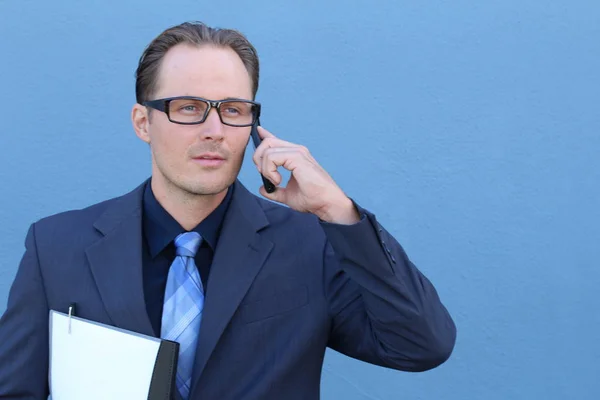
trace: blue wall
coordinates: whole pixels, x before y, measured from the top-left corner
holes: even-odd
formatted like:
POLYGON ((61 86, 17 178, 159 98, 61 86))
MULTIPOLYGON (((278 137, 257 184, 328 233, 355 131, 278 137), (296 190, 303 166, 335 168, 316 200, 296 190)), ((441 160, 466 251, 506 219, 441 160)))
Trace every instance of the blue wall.
MULTIPOLYGON (((263 64, 259 98, 264 105, 263 125, 283 138, 307 145, 345 190, 365 206, 372 209, 403 244, 417 265, 431 278, 457 322, 459 334, 455 354, 441 368, 422 374, 398 373, 351 360, 334 353, 327 353, 322 390, 324 399, 551 399, 600 399, 600 268, 600 158, 600 1, 539 1, 319 2, 217 2, 181 1, 99 2, 1 0, 0 11, 0 311, 3 307, 23 249, 24 235, 29 224, 42 216, 91 203, 129 191, 149 174, 148 147, 135 137, 128 116, 134 100, 133 72, 142 49, 162 29, 191 18, 244 31, 257 46, 263 64)), ((248 159, 240 178, 255 192, 260 182, 248 159)))

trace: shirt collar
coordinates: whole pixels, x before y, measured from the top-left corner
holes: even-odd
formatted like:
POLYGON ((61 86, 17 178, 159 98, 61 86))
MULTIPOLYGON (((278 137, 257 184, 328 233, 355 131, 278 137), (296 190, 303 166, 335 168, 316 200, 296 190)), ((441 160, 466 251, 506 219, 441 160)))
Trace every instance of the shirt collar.
MULTIPOLYGON (((149 247, 151 257, 154 258, 175 239, 177 235, 186 231, 158 202, 151 189, 150 181, 149 180, 144 191, 143 206, 143 232, 147 243, 149 247)), ((233 185, 228 188, 226 196, 219 206, 198 225, 192 230, 200 234, 204 241, 215 251, 221 229, 223 220, 231 199, 234 186, 233 185)))

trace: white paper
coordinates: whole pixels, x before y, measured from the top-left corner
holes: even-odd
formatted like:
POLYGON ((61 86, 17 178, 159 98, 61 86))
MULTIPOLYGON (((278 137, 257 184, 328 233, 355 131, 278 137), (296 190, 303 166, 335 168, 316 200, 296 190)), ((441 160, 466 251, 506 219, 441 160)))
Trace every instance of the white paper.
POLYGON ((69 316, 55 311, 50 311, 50 391, 52 400, 120 400, 147 400, 154 367, 160 345, 160 339, 131 332, 99 323, 71 317, 69 334, 69 316))

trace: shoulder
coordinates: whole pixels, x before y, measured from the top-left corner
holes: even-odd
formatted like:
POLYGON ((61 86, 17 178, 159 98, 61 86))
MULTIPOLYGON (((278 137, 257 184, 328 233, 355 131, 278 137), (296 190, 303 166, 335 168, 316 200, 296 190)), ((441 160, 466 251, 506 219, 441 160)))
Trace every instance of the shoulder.
POLYGON ((84 243, 93 238, 97 238, 98 233, 94 225, 100 219, 107 214, 110 214, 109 210, 113 210, 125 207, 135 209, 137 203, 138 210, 141 205, 141 191, 139 187, 129 193, 107 199, 87 206, 79 209, 73 209, 67 210, 41 218, 32 224, 31 229, 34 233, 38 243, 69 245, 73 243, 84 243))
POLYGON ((115 197, 85 207, 80 209, 73 209, 67 210, 46 216, 34 222, 35 228, 38 230, 59 229, 62 227, 76 225, 93 225, 94 221, 98 219, 111 205, 119 201, 120 197, 115 197))
POLYGON ((73 209, 50 215, 40 219, 32 224, 31 229, 34 234, 37 244, 42 246, 57 245, 68 246, 82 241, 87 242, 88 238, 96 237, 95 230, 93 226, 95 221, 101 216, 111 203, 115 203, 118 199, 114 198, 100 202, 81 209, 73 209))

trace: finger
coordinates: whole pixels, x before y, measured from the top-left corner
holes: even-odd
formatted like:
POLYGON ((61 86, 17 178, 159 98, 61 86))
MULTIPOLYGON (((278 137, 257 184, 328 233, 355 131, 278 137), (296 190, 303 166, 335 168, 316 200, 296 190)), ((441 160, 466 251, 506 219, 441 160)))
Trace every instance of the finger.
POLYGON ((270 137, 262 141, 262 142, 256 149, 252 157, 253 161, 255 165, 260 166, 261 161, 264 157, 264 154, 267 150, 272 149, 282 148, 289 149, 293 148, 296 149, 306 149, 302 146, 278 139, 274 137, 270 137))
POLYGON ((277 137, 266 129, 261 126, 258 126, 257 129, 258 133, 262 140, 269 137, 273 138, 277 137))
POLYGON ((280 203, 287 204, 286 202, 287 196, 286 189, 284 188, 278 188, 275 192, 271 193, 267 193, 263 185, 259 189, 259 193, 266 198, 280 203))
POLYGON ((278 139, 273 136, 262 139, 260 144, 255 150, 253 155, 253 159, 254 163, 258 166, 263 158, 263 154, 267 149, 277 147, 288 147, 284 146, 284 142, 278 139))
MULTIPOLYGON (((265 176, 268 179, 276 186, 280 185, 283 179, 281 175, 278 170, 279 165, 269 160, 268 154, 285 153, 292 153, 298 151, 294 148, 269 148, 266 152, 266 156, 260 159, 255 161, 256 166, 259 172, 265 176)), ((288 156, 281 158, 277 158, 280 162, 284 163, 286 158, 298 157, 294 155, 290 154, 288 156)))
POLYGON ((264 156, 261 162, 260 172, 269 179, 276 185, 281 184, 282 178, 279 172, 277 170, 279 166, 293 172, 296 167, 300 164, 304 156, 297 148, 275 148, 273 149, 269 149, 264 154, 264 156))
POLYGON ((258 168, 260 173, 272 182, 275 186, 279 186, 282 182, 282 178, 281 174, 277 171, 278 165, 273 162, 274 161, 269 161, 269 157, 265 156, 259 161, 258 168))

